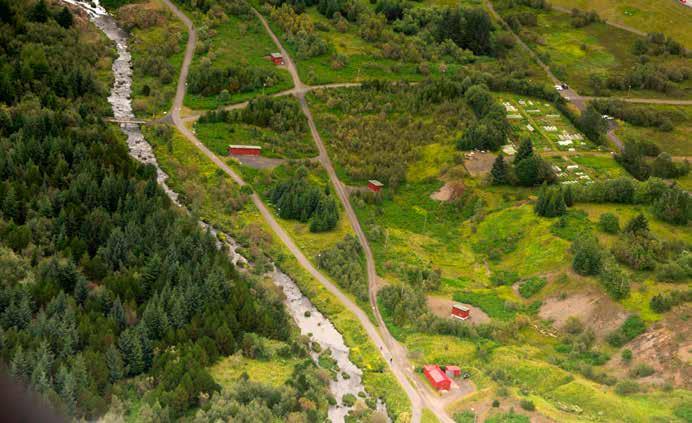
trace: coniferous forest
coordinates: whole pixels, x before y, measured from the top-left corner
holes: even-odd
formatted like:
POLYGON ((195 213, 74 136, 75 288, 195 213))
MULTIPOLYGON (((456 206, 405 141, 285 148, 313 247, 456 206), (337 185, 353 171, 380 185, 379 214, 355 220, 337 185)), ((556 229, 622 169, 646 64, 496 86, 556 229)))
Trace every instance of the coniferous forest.
MULTIPOLYGON (((111 112, 106 100, 110 82, 96 73, 96 65, 112 48, 102 40, 84 44, 70 10, 22 0, 0 0, 0 269, 0 366, 68 417, 94 419, 108 410, 114 387, 120 380, 146 374, 152 401, 166 410, 164 420, 181 415, 220 389, 205 369, 221 355, 229 355, 253 342, 254 334, 271 339, 289 340, 290 324, 281 304, 265 295, 263 288, 239 275, 211 235, 202 230, 194 218, 177 209, 157 185, 154 168, 138 164, 129 157, 119 129, 103 121, 111 112)), ((283 414, 297 407, 289 392, 281 401, 283 414)), ((319 421, 319 411, 312 410, 312 421, 319 421)))

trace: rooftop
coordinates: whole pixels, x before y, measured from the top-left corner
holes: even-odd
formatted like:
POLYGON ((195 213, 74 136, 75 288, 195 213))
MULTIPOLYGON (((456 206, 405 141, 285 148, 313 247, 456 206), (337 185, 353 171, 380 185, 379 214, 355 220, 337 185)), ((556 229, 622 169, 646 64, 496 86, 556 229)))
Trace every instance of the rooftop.
POLYGON ((261 146, 249 145, 229 145, 229 148, 246 149, 256 149, 261 150, 262 148, 261 146))
POLYGON ((426 365, 425 364, 424 369, 430 376, 435 382, 441 382, 447 380, 448 378, 437 365, 426 365))
POLYGON ((368 182, 371 184, 376 185, 374 186, 382 187, 383 185, 383 183, 382 183, 377 180, 369 180, 368 182))
POLYGON ((282 56, 282 54, 278 52, 274 52, 270 53, 270 55, 272 58, 281 58, 282 56))
POLYGON ((455 308, 459 309, 463 311, 470 311, 469 307, 466 306, 461 304, 456 303, 452 306, 455 308))

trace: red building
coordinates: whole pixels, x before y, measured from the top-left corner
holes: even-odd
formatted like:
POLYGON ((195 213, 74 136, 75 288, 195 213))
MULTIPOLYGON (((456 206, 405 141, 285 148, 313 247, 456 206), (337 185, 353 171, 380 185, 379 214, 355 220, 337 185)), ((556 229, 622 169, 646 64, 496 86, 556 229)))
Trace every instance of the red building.
POLYGON ((228 151, 230 155, 260 155, 262 147, 261 146, 245 145, 229 145, 228 151))
POLYGON ((461 376, 461 369, 457 366, 452 365, 448 365, 445 369, 445 372, 448 377, 457 377, 461 376))
POLYGON ((467 307, 461 304, 454 304, 452 307, 451 313, 453 317, 458 318, 462 320, 467 320, 470 316, 470 309, 467 307))
POLYGON ((445 390, 449 391, 451 387, 451 379, 441 370, 439 366, 435 365, 425 365, 423 369, 424 374, 430 383, 438 390, 445 390))
POLYGON ((274 64, 281 65, 285 64, 282 56, 281 53, 276 52, 274 53, 270 53, 270 58, 274 64))
POLYGON ((368 188, 373 192, 380 192, 380 191, 383 186, 384 185, 380 182, 376 180, 369 180, 368 183, 368 188))

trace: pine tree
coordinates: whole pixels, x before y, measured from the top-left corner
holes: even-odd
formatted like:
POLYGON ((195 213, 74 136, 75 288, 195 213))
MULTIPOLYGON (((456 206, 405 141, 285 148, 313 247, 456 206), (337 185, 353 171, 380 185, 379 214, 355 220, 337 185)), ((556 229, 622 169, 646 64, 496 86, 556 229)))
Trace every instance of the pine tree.
POLYGON ((83 305, 87 298, 88 294, 88 283, 85 277, 80 274, 75 283, 73 295, 77 304, 83 305))
POLYGON ((514 163, 517 164, 521 161, 532 156, 533 156, 533 147, 531 139, 527 137, 522 140, 519 147, 514 159, 514 163))
POLYGON ((21 379, 27 379, 30 373, 31 369, 31 364, 22 346, 20 344, 15 351, 15 353, 11 361, 10 368, 10 373, 13 377, 21 379))
POLYGON ((493 164, 491 171, 491 181, 493 185, 502 185, 507 183, 507 166, 501 153, 496 158, 493 164))
POLYGON ((140 339, 134 329, 126 329, 120 336, 118 342, 118 346, 125 364, 126 373, 131 376, 141 373, 144 369, 144 356, 140 339))
POLYGON ((641 213, 636 216, 630 220, 624 229, 625 232, 632 234, 639 234, 648 232, 649 228, 648 227, 648 222, 645 216, 641 213))
POLYGON ((66 29, 71 27, 73 23, 73 16, 71 12, 67 7, 63 7, 60 13, 57 15, 56 20, 61 27, 66 28, 66 29))
POLYGON ((114 302, 110 314, 110 318, 114 320, 119 331, 122 331, 126 327, 127 323, 125 312, 123 307, 119 295, 114 302))
POLYGON ((124 366, 121 354, 115 347, 116 346, 112 345, 106 350, 106 361, 109 371, 109 379, 112 384, 123 378, 124 374, 124 366))
POLYGON ((573 189, 571 185, 567 185, 567 186, 564 191, 564 201, 566 206, 571 208, 574 204, 574 193, 573 189))
POLYGON ((49 12, 46 4, 44 0, 39 0, 30 11, 29 16, 32 21, 43 23, 48 20, 49 12))

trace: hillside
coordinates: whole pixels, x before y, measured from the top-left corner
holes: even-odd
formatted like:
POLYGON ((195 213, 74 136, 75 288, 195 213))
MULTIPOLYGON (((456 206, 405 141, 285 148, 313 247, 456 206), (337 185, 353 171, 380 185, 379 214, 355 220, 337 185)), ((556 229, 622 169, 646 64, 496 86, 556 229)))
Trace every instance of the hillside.
POLYGON ((687 11, 673 1, 655 10, 647 3, 577 2, 574 12, 537 0, 402 1, 108 0, 101 6, 73 0, 68 3, 0 0, 0 171, 4 177, 0 189, 0 366, 58 413, 69 418, 139 421, 452 422, 687 422, 692 415, 692 341, 688 321, 692 312, 692 206, 690 164, 692 112, 692 61, 682 19, 687 11))

